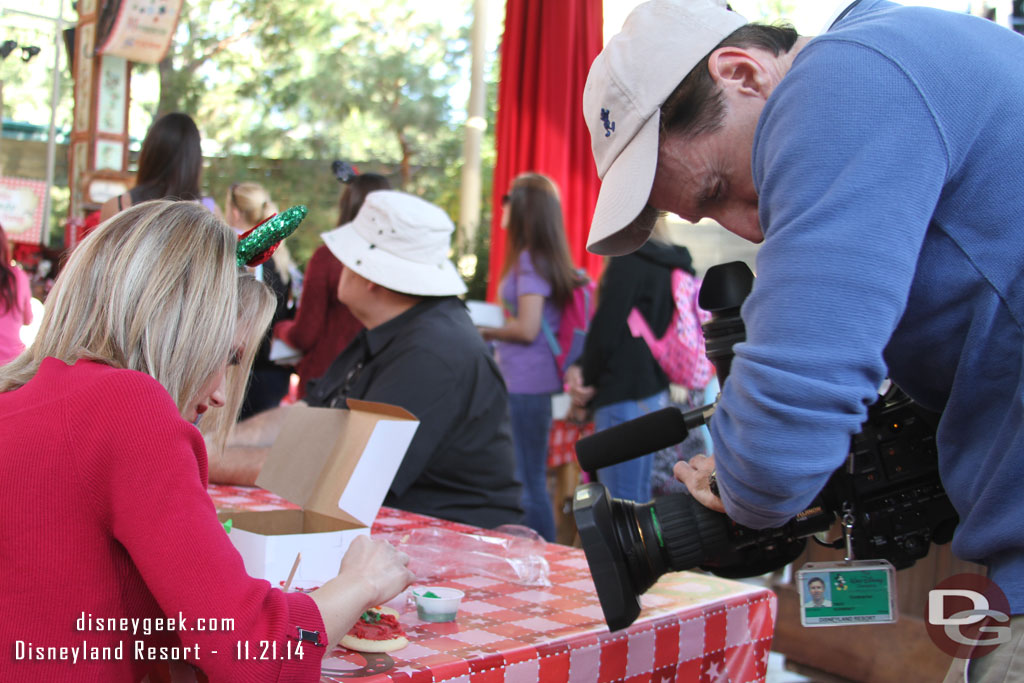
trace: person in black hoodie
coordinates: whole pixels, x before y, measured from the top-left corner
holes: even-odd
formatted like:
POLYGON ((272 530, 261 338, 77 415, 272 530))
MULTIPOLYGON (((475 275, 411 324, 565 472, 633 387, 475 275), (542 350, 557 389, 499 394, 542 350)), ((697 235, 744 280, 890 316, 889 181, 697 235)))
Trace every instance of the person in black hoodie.
MULTIPOLYGON (((692 259, 687 249, 659 239, 657 230, 652 238, 635 252, 610 259, 602 277, 597 299, 598 305, 589 329, 581 358, 567 372, 566 377, 574 408, 593 409, 596 432, 669 406, 669 380, 642 338, 632 336, 626 319, 634 306, 643 315, 658 338, 665 334, 675 308, 671 282, 672 270, 679 268, 693 275, 692 259)), ((598 478, 615 498, 644 502, 651 498, 651 481, 654 453, 598 470, 598 478)))

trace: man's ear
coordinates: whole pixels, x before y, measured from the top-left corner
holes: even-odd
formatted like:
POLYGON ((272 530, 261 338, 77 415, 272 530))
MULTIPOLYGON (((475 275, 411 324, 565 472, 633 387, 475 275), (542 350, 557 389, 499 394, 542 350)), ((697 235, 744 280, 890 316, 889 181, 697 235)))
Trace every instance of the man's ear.
POLYGON ((738 47, 724 47, 713 51, 709 58, 708 67, 711 78, 724 90, 735 90, 740 94, 761 96, 766 99, 771 92, 770 71, 762 53, 738 47))

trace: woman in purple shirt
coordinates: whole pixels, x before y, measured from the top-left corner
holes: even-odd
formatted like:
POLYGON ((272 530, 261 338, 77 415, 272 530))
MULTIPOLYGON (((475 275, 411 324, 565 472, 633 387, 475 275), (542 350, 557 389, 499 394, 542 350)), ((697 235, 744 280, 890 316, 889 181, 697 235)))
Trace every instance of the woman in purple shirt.
POLYGON ((558 190, 548 177, 534 173, 526 173, 515 178, 507 195, 503 199, 503 226, 507 232, 507 248, 499 294, 506 312, 506 322, 502 328, 481 328, 484 339, 496 341, 497 359, 509 391, 509 410, 517 461, 517 477, 523 485, 523 504, 526 524, 540 533, 548 541, 554 541, 555 529, 551 500, 547 491, 547 448, 551 418, 551 396, 562 391, 562 381, 551 346, 541 332, 542 318, 553 332, 558 329, 563 309, 579 280, 567 247, 558 190))

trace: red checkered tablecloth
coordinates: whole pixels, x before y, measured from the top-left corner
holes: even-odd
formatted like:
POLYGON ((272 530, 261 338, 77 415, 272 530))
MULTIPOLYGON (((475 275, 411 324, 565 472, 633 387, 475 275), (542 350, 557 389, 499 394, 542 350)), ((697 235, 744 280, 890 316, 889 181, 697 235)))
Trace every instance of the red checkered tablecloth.
MULTIPOLYGON (((667 574, 642 597, 643 613, 629 628, 609 634, 582 550, 548 543, 544 553, 550 567, 550 587, 529 587, 482 575, 454 575, 433 583, 458 588, 465 592, 456 623, 420 622, 411 603, 396 601, 410 645, 389 655, 362 655, 338 647, 324 660, 326 682, 359 678, 369 683, 511 683, 515 682, 632 683, 667 681, 742 683, 764 680, 776 615, 776 596, 761 587, 690 572, 667 574)), ((471 533, 489 533, 476 528, 383 507, 372 528, 372 535, 395 540, 413 528, 436 527, 471 533)), ((295 507, 270 492, 243 487, 211 486, 210 493, 219 509, 260 510, 295 507)))

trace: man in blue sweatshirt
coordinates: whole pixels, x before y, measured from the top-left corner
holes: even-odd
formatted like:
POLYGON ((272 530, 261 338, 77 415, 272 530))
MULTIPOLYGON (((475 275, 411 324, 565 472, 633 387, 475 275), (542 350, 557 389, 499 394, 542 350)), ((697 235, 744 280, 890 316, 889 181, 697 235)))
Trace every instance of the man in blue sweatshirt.
MULTIPOLYGON (((716 457, 678 465, 676 473, 700 501, 751 527, 778 527, 804 508, 842 463, 886 375, 920 404, 943 415, 938 432, 940 475, 960 518, 952 549, 960 558, 985 563, 1017 616, 1024 613, 1024 444, 1024 73, 1024 37, 981 18, 878 0, 859 0, 843 8, 825 32, 811 40, 785 28, 748 25, 721 0, 653 0, 638 7, 592 65, 582 104, 602 185, 587 247, 599 254, 622 254, 645 241, 658 211, 672 211, 688 221, 712 218, 739 236, 763 244, 757 257, 758 281, 742 309, 748 340, 739 345, 711 427, 716 457), (707 477, 715 469, 721 499, 710 494, 707 477)), ((1013 640, 1020 645, 1024 620, 1013 621, 1013 640)))

